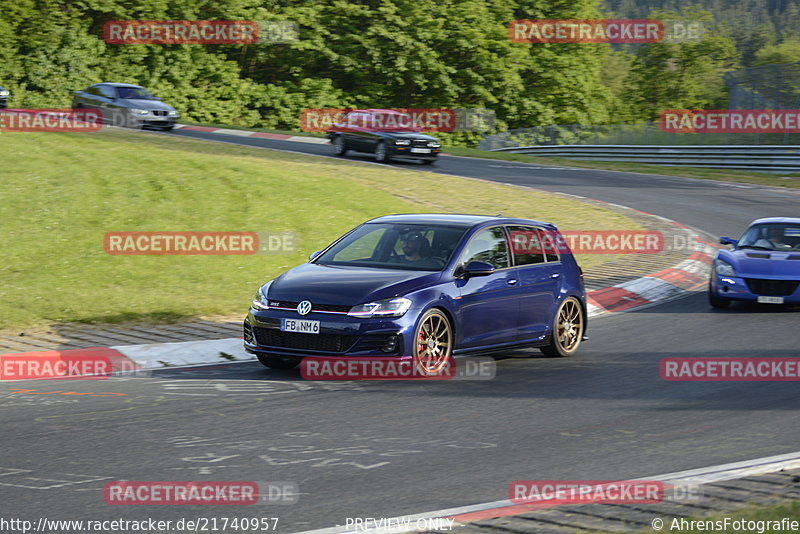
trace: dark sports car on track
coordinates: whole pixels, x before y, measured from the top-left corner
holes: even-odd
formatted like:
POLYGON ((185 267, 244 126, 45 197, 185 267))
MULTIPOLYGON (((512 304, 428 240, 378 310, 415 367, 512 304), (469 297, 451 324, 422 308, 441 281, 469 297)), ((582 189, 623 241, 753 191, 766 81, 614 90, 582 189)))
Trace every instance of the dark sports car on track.
POLYGON ((709 300, 712 307, 719 308, 728 308, 733 301, 746 301, 770 304, 800 304, 800 218, 764 218, 753 222, 738 241, 729 237, 720 237, 720 243, 733 246, 730 250, 720 250, 714 261, 709 290, 709 300))
POLYGON ((414 121, 410 116, 397 110, 381 109, 348 110, 339 122, 332 125, 328 135, 334 148, 334 155, 343 156, 350 150, 355 151, 373 153, 377 162, 387 162, 395 158, 407 158, 420 160, 425 164, 433 164, 441 150, 441 144, 437 138, 420 132, 413 125, 414 121))
POLYGON ((436 372, 450 356, 522 346, 537 346, 547 356, 567 356, 576 352, 586 332, 586 303, 582 272, 568 248, 541 246, 561 236, 552 224, 531 220, 469 215, 435 214, 385 215, 358 226, 321 251, 312 254, 310 261, 290 270, 263 285, 256 294, 244 323, 244 347, 269 368, 292 368, 305 356, 329 358, 378 357, 412 361, 428 372, 436 372))

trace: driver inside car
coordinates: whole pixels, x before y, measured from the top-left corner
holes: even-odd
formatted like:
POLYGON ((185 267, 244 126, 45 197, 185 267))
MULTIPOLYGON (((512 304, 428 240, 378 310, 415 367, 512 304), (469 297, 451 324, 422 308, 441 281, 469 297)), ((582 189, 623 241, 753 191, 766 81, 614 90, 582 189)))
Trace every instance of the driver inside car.
POLYGON ((389 262, 410 265, 414 265, 423 268, 436 268, 440 267, 439 263, 432 257, 432 252, 430 244, 426 238, 419 232, 414 231, 404 234, 400 238, 403 254, 393 256, 389 262))
POLYGON ((786 244, 784 227, 769 227, 766 231, 766 235, 754 243, 755 246, 777 250, 784 249, 789 249, 793 248, 791 244, 787 243, 786 244))

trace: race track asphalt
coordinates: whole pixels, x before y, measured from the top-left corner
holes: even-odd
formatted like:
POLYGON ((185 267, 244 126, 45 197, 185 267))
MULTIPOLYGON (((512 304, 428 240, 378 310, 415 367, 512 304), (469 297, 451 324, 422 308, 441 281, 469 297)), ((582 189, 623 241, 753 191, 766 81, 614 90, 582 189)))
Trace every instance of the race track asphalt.
MULTIPOLYGON (((630 479, 800 450, 800 396, 795 382, 667 382, 659 379, 658 362, 668 356, 800 356, 800 310, 763 306, 737 307, 728 311, 711 311, 702 292, 681 299, 628 313, 604 316, 591 321, 588 340, 577 357, 551 360, 533 351, 512 352, 497 360, 497 378, 487 381, 306 383, 294 372, 268 370, 256 362, 158 371, 150 377, 0 383, 0 410, 4 427, 0 437, 0 517, 64 519, 279 517, 278 532, 292 532, 341 524, 349 517, 388 517, 507 498, 507 485, 515 480, 591 480, 630 479), (101 496, 104 483, 121 480, 293 481, 300 490, 298 503, 278 506, 108 506, 101 496)), ((652 175, 548 167, 500 161, 444 157, 432 169, 415 163, 394 163, 404 168, 466 176, 585 196, 655 213, 714 235, 738 235, 753 218, 797 214, 800 195, 757 187, 652 175)), ((171 134, 328 155, 330 146, 179 131, 171 134)))

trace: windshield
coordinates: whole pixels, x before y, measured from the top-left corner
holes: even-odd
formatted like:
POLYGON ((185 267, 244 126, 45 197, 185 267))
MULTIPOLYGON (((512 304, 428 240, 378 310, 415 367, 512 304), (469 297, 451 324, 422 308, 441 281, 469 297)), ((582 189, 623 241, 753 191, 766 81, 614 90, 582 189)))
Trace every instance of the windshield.
POLYGON ((155 100, 156 98, 146 90, 142 88, 134 87, 117 87, 116 89, 119 98, 124 99, 132 99, 151 100, 155 100))
POLYGON ((314 263, 326 265, 345 265, 378 268, 429 271, 439 271, 446 265, 465 232, 467 228, 435 225, 413 224, 383 224, 371 223, 360 226, 323 254, 314 260, 314 263))
POLYGON ((740 248, 752 248, 768 250, 800 250, 800 224, 793 224, 780 223, 776 224, 763 224, 753 226, 747 230, 740 240, 738 246, 740 248))

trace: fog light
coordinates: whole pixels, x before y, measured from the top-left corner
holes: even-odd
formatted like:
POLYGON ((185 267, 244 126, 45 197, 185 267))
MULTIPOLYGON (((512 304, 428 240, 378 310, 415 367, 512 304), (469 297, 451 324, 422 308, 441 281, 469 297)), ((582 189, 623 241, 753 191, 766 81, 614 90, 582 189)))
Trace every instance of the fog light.
POLYGON ((396 351, 397 347, 397 335, 392 335, 387 338, 387 340, 380 350, 386 353, 391 353, 396 351))
POLYGON ((243 322, 243 335, 244 341, 250 344, 254 344, 254 338, 252 328, 247 322, 243 322))

